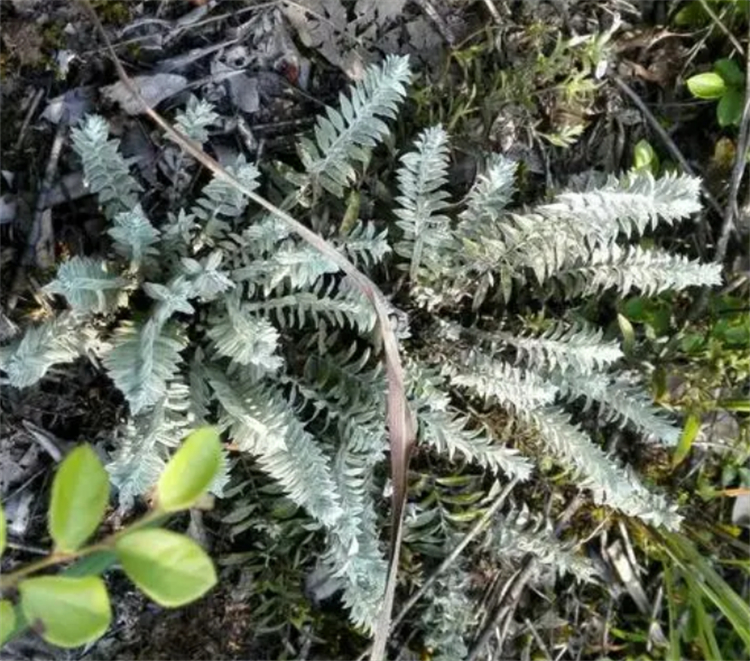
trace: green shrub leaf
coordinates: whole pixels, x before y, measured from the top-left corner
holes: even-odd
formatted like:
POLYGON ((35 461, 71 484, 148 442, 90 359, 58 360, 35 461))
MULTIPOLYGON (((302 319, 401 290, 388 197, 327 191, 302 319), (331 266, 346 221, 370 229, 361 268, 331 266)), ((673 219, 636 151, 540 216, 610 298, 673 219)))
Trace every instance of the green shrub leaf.
POLYGON ((745 83, 745 77, 738 65, 736 61, 726 58, 717 60, 714 64, 714 69, 723 79, 728 86, 740 88, 744 87, 745 83))
POLYGON ((0 645, 6 644, 15 628, 16 620, 14 606, 9 600, 2 600, 0 603, 0 645))
POLYGON ((109 483, 108 476, 100 461, 90 446, 83 444, 71 452, 61 464, 53 481, 51 502, 49 512, 49 529, 57 550, 67 552, 75 551, 94 533, 104 515, 109 496, 109 483))
POLYGON ((734 88, 730 88, 721 98, 717 106, 717 119, 721 127, 734 126, 738 126, 741 120, 744 102, 744 91, 734 88))
POLYGON ((158 482, 157 489, 157 502, 159 509, 169 512, 186 509, 193 505, 209 488, 220 467, 222 458, 219 436, 215 428, 206 427, 197 430, 190 434, 167 465, 158 482))
POLYGON ((7 528, 5 516, 4 511, 0 504, 0 557, 3 554, 6 547, 7 539, 7 528))
POLYGON ((184 535, 161 529, 144 529, 125 535, 117 541, 115 548, 117 555, 126 574, 143 592, 160 605, 170 607, 177 607, 198 599, 216 584, 217 579, 213 563, 197 543, 184 535))
POLYGON ((673 466, 679 465, 685 458, 689 452, 696 437, 701 427, 701 417, 695 414, 690 414, 685 423, 677 448, 673 457, 673 466))
POLYGON ((111 609, 106 587, 102 579, 98 577, 73 578, 62 576, 45 576, 23 580, 19 585, 23 613, 31 626, 38 630, 43 639, 50 643, 67 648, 76 647, 98 639, 107 629, 111 620, 111 609))
POLYGON ((696 97, 702 99, 717 99, 722 97, 727 89, 725 81, 718 73, 712 72, 707 72, 690 77, 686 82, 689 90, 696 97))

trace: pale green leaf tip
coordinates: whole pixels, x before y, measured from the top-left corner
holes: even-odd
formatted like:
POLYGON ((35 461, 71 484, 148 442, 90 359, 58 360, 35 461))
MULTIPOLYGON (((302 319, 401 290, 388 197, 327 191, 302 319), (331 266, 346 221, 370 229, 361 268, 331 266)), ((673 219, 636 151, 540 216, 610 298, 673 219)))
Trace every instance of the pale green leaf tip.
POLYGON ((194 431, 188 436, 167 465, 157 484, 156 500, 158 509, 167 512, 183 510, 191 507, 207 492, 220 468, 222 460, 221 447, 218 431, 212 427, 204 427, 194 431))
POLYGON ((14 606, 9 600, 2 600, 0 603, 0 646, 5 644, 10 638, 16 626, 16 618, 14 606))
POLYGON ((83 545, 94 533, 104 517, 109 497, 109 477, 98 457, 90 445, 84 444, 75 448, 61 463, 54 478, 48 516, 49 520, 49 530, 57 551, 70 552, 75 551, 83 545))

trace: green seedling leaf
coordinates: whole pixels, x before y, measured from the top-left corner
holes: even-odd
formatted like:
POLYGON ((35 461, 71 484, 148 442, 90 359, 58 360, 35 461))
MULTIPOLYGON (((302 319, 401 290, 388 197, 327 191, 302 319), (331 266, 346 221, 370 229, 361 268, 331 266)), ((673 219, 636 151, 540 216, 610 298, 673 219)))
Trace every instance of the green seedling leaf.
POLYGON ((141 590, 158 604, 168 607, 178 607, 198 599, 216 584, 217 579, 213 563, 199 545, 184 535, 161 529, 145 529, 126 534, 117 541, 115 551, 126 574, 141 590))
POLYGON ((12 603, 7 600, 2 600, 0 603, 0 646, 6 643, 10 638, 14 630, 16 623, 15 611, 12 603))
POLYGON ((160 509, 167 512, 182 510, 189 508, 208 490, 220 467, 222 459, 219 435, 214 428, 206 427, 197 430, 189 435, 167 465, 159 480, 157 487, 157 504, 160 509))
POLYGON ((685 458, 690 451, 691 447, 701 427, 701 417, 695 414, 690 414, 686 421, 672 461, 673 466, 678 466, 685 458))
POLYGON ((4 511, 1 504, 0 507, 0 556, 2 556, 6 547, 7 539, 7 525, 5 516, 4 511))
POLYGON ((352 189, 349 194, 346 209, 340 225, 340 234, 345 235, 349 233, 356 223, 360 216, 361 195, 359 191, 352 189))
POLYGON ((745 84, 745 78, 736 61, 726 58, 718 59, 714 64, 714 69, 716 73, 718 73, 729 87, 743 88, 745 84))
POLYGON ((637 170, 650 172, 656 174, 659 168, 659 160, 657 155, 650 143, 645 140, 641 140, 634 146, 634 158, 633 167, 637 170))
POLYGON ((720 400, 718 403, 718 407, 729 411, 746 413, 750 413, 750 400, 720 400))
POLYGON ((109 481, 107 473, 90 445, 81 445, 71 452, 61 464, 53 481, 49 515, 49 528, 56 550, 66 552, 76 551, 93 534, 103 518, 109 497, 109 481))
POLYGON ((701 27, 707 23, 710 18, 705 11, 698 0, 692 0, 675 14, 674 19, 675 25, 682 27, 701 27))
POLYGON ((698 353, 705 345, 705 336, 701 333, 689 332, 680 338, 680 346, 682 351, 687 354, 691 354, 698 353))
POLYGON ((717 106, 717 118, 720 126, 723 127, 739 125, 741 120, 744 102, 744 91, 734 88, 729 88, 721 98, 717 106))
POLYGON ((628 354, 632 353, 635 343, 635 332, 633 327, 629 320, 622 314, 618 312, 617 319, 623 338, 623 342, 622 344, 624 353, 628 354))
POLYGON ((38 631, 43 639, 52 644, 66 648, 77 647, 95 640, 103 635, 111 622, 111 608, 105 584, 101 578, 92 576, 88 577, 74 578, 61 576, 44 576, 24 580, 19 585, 22 610, 30 625, 38 631))
POLYGON ((702 99, 718 99, 722 97, 727 90, 727 86, 724 80, 718 73, 712 72, 707 72, 690 77, 686 82, 688 87, 694 97, 702 99))

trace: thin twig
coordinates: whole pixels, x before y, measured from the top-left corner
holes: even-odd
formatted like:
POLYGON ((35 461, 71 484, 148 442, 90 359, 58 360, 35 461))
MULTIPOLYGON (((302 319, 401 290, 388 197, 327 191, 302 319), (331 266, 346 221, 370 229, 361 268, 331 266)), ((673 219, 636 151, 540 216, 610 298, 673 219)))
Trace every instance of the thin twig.
MULTIPOLYGON (((497 605, 492 616, 484 627, 466 658, 466 661, 475 661, 483 651, 498 626, 507 618, 511 618, 520 600, 524 589, 536 566, 537 560, 533 554, 529 553, 524 558, 520 568, 509 581, 509 586, 497 605)), ((498 640, 498 648, 502 648, 509 626, 507 621, 498 640)))
POLYGON ((723 263, 727 250, 730 235, 735 226, 735 221, 738 215, 738 204, 737 200, 742 180, 745 170, 750 137, 750 41, 745 55, 746 63, 746 80, 745 99, 736 152, 729 193, 719 238, 714 256, 714 260, 719 263, 723 263))
POLYGON ((416 2, 427 16, 433 23, 444 39, 451 47, 456 43, 456 38, 451 28, 430 0, 416 0, 416 2))
POLYGON ((408 601, 403 606, 393 621, 394 628, 401 623, 407 614, 437 580, 443 574, 453 565, 468 545, 483 531, 494 516, 504 504, 510 493, 517 483, 517 478, 513 478, 503 489, 483 515, 464 536, 460 542, 408 601))
MULTIPOLYGON (((425 594, 435 583, 439 577, 447 571, 460 556, 466 547, 483 531, 494 516, 502 507, 519 479, 514 477, 503 489, 488 508, 451 552, 432 573, 421 586, 407 601, 393 619, 391 632, 404 620, 406 616, 425 594)), ((358 661, 367 657, 371 650, 370 646, 358 657, 358 661)))
POLYGON ((387 383, 386 415, 390 444, 391 477, 393 486, 391 542, 388 577, 379 617, 374 634, 372 659, 379 661, 385 656, 385 649, 390 628, 403 529, 403 516, 407 490, 407 472, 410 454, 415 440, 415 431, 405 392, 405 380, 399 352, 399 346, 388 312, 389 308, 380 289, 345 256, 315 232, 241 182, 202 150, 201 146, 176 130, 148 105, 124 69, 98 16, 88 0, 80 0, 90 14, 98 31, 104 40, 119 77, 134 99, 139 101, 145 113, 164 131, 166 135, 221 180, 226 182, 288 225, 295 233, 339 267, 370 302, 376 314, 381 335, 387 383))
POLYGON ((59 439, 54 438, 50 433, 28 421, 24 420, 23 425, 31 438, 47 452, 56 464, 61 462, 63 455, 63 451, 58 445, 59 439))
MULTIPOLYGON (((680 165, 686 173, 696 177, 696 174, 670 136, 643 101, 628 84, 615 74, 612 78, 617 87, 630 98, 642 113, 653 130, 660 138, 672 156, 680 165)), ((709 190, 702 184, 703 193, 713 210, 722 215, 723 211, 718 202, 709 190)))
POLYGON ((548 661, 552 661, 552 657, 545 643, 531 621, 527 618, 524 618, 524 622, 531 633, 538 646, 540 650, 548 661))
POLYGON ((29 553, 36 555, 45 556, 49 554, 49 550, 34 546, 28 545, 10 540, 7 543, 7 547, 12 549, 29 553))
POLYGON ((21 146, 30 122, 44 94, 44 88, 39 88, 33 97, 23 121, 18 137, 14 146, 14 151, 17 151, 21 146))
POLYGON ((729 39, 737 53, 741 58, 744 54, 744 50, 736 37, 732 32, 723 22, 719 16, 715 13, 706 0, 699 0, 700 3, 704 11, 708 14, 711 19, 727 37, 729 39))
POLYGON ((483 0, 486 7, 493 19, 497 24, 502 24, 502 17, 499 11, 492 0, 483 0))
MULTIPOLYGON (((47 163, 38 193, 31 227, 27 236, 25 248, 15 273, 11 287, 11 293, 7 304, 8 310, 13 310, 17 304, 19 293, 23 288, 23 283, 27 268, 38 263, 38 250, 40 237, 44 234, 43 230, 48 196, 52 188, 53 180, 57 171, 59 160, 65 140, 68 126, 67 110, 64 112, 58 123, 47 163)), ((50 229, 51 223, 46 228, 50 229)))

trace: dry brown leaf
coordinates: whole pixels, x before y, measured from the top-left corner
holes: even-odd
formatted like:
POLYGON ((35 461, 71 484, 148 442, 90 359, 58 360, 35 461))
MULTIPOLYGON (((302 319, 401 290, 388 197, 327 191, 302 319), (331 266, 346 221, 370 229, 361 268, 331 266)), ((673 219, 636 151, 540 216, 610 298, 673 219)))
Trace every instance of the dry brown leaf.
MULTIPOLYGON (((131 79, 142 97, 149 106, 156 106, 162 101, 184 90, 188 85, 187 79, 181 75, 165 73, 159 73, 149 76, 136 76, 131 79)), ((119 104, 128 115, 135 115, 145 112, 141 101, 129 91, 127 87, 121 80, 114 84, 103 88, 103 92, 108 99, 119 104)))

